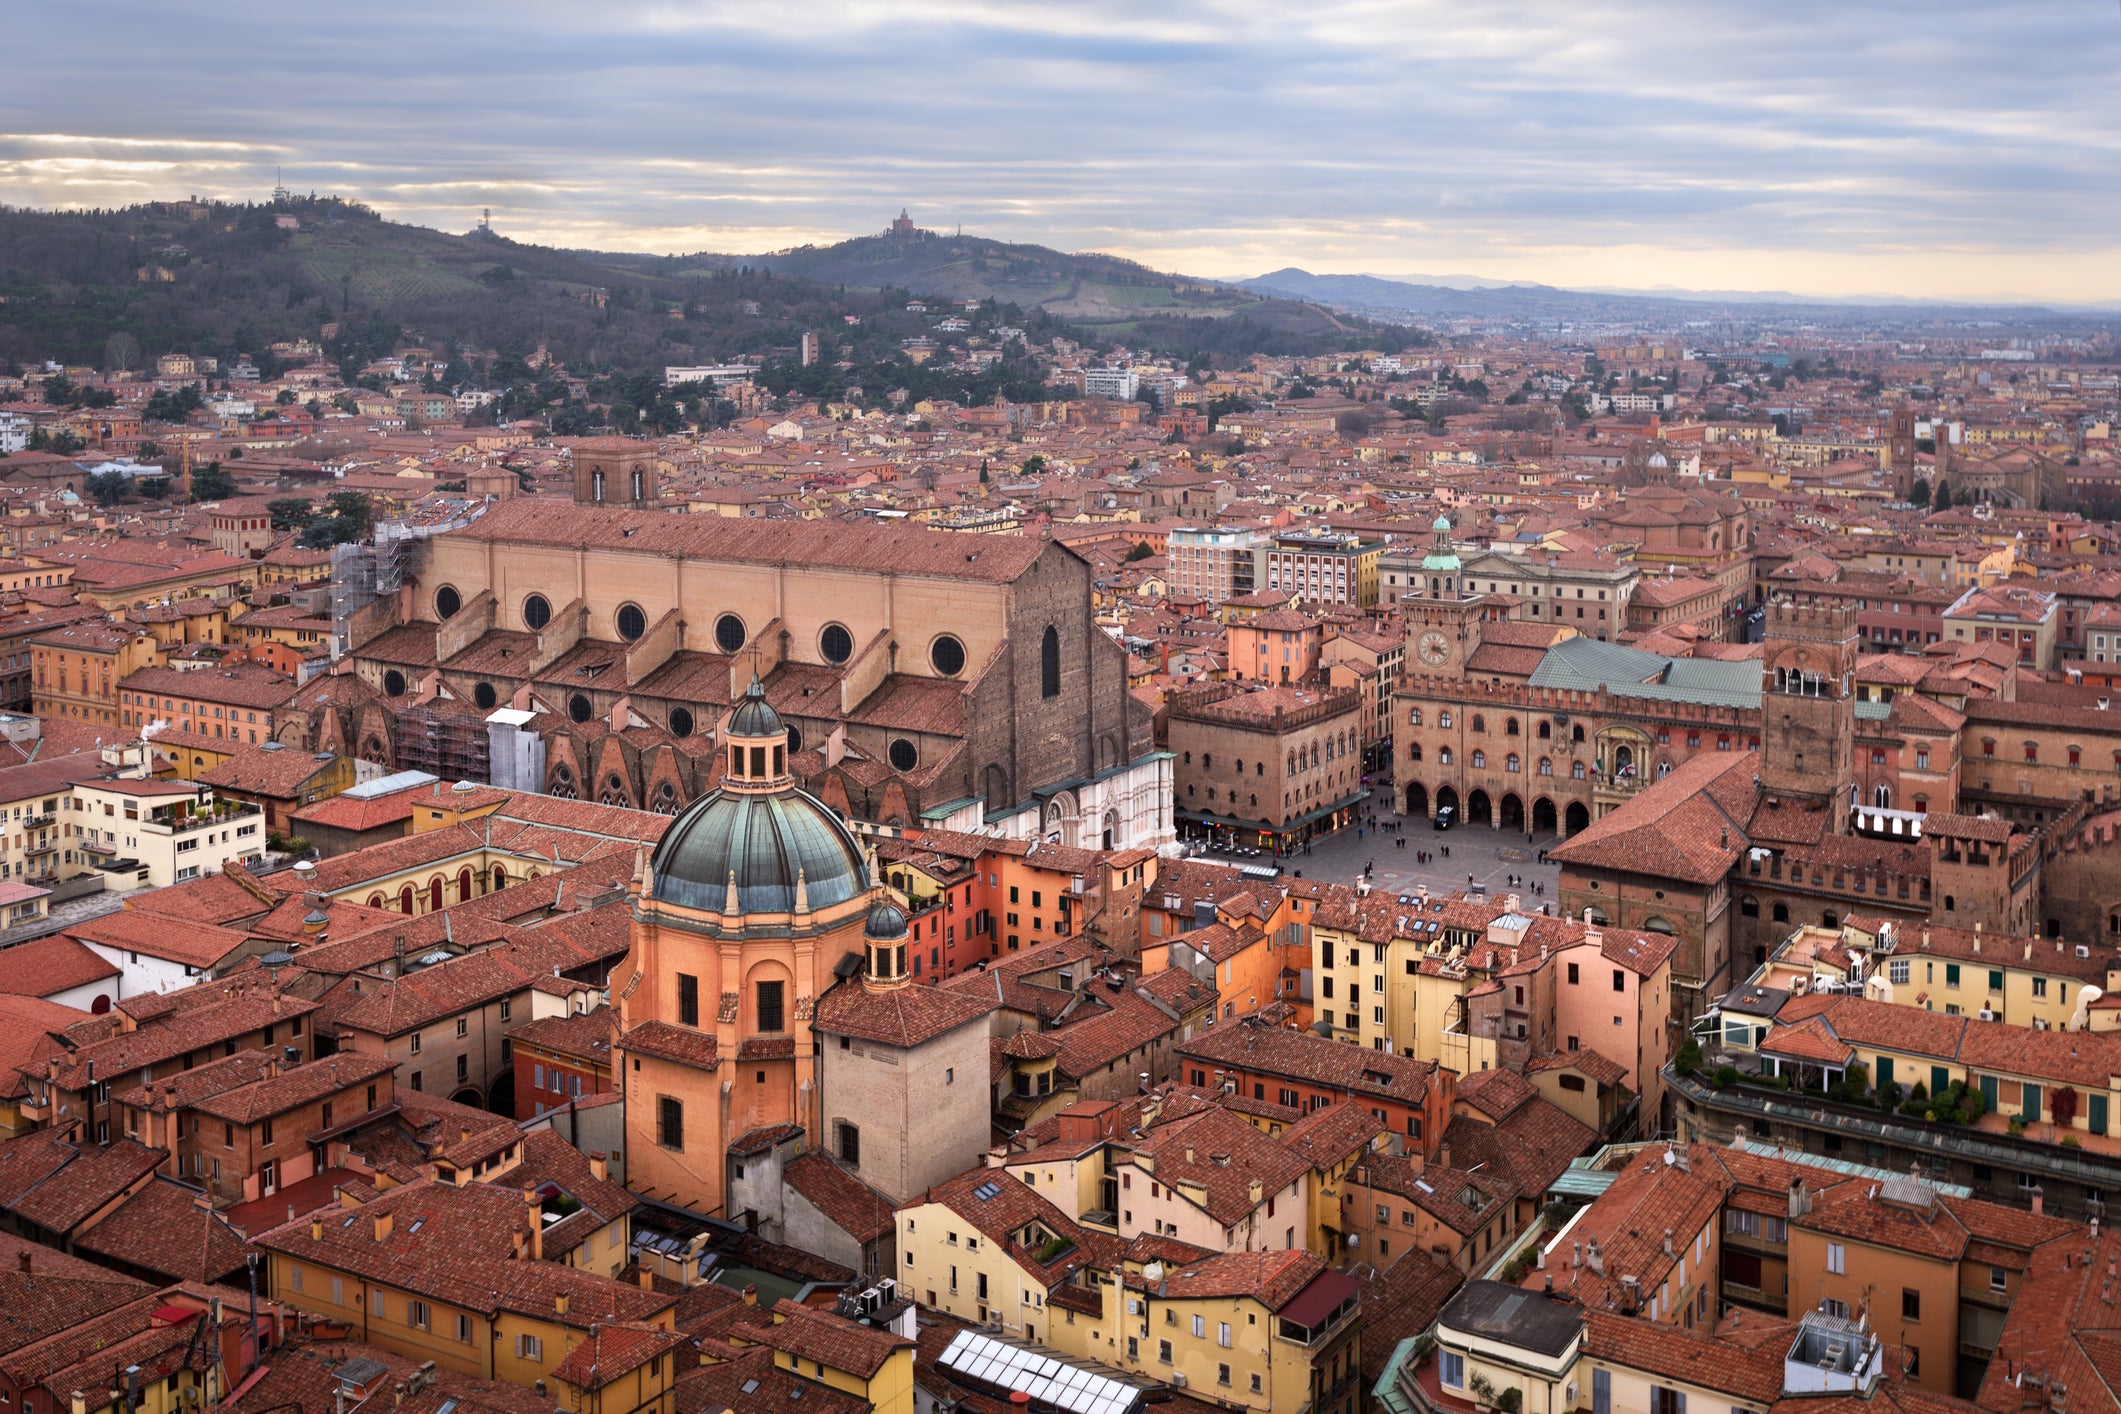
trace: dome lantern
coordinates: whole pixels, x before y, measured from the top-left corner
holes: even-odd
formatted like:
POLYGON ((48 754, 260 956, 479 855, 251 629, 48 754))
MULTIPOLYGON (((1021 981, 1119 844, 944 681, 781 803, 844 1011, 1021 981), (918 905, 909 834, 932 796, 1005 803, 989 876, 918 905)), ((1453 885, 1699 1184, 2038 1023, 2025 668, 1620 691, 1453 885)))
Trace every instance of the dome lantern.
POLYGON ((726 749, 726 772, 723 783, 724 789, 745 792, 763 792, 781 789, 788 784, 787 759, 787 729, 777 713, 767 702, 763 682, 754 674, 747 690, 731 714, 723 735, 726 749))
POLYGON ((717 915, 727 922, 758 914, 789 914, 800 928, 832 926, 839 909, 869 891, 872 874, 860 841, 832 809, 799 788, 788 770, 786 726, 766 701, 763 685, 755 676, 722 730, 725 770, 717 788, 678 814, 636 876, 647 899, 717 915))
POLYGON ((907 957, 910 929, 905 913, 889 899, 880 899, 870 910, 863 929, 864 942, 867 953, 867 966, 865 984, 873 987, 898 986, 910 980, 907 970, 907 957))

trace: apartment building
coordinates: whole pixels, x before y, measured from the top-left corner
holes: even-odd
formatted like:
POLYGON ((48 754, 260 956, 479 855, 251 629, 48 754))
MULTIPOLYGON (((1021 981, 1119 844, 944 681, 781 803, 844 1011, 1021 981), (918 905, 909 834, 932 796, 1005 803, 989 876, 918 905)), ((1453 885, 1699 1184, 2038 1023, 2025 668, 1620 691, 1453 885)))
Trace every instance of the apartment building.
POLYGON ((76 756, 24 762, 0 768, 0 880, 15 885, 47 886, 82 872, 87 862, 76 853, 72 825, 62 821, 62 808, 72 803, 75 780, 100 774, 100 758, 76 756))
POLYGON ((346 1327, 363 1341, 467 1375, 550 1389, 567 1370, 587 1384, 586 1361, 571 1358, 606 1328, 630 1329, 660 1349, 651 1362, 641 1407, 668 1411, 677 1370, 673 1314, 680 1297, 546 1259, 547 1201, 537 1190, 478 1183, 459 1186, 423 1179, 268 1230, 253 1239, 268 1255, 266 1289, 273 1299, 346 1327))
POLYGON ((587 983, 566 983, 520 963, 511 949, 497 946, 430 963, 415 955, 398 957, 383 976, 371 971, 355 975, 357 997, 337 1017, 340 1046, 397 1064, 404 1088, 511 1113, 515 1067, 513 1032, 541 1016, 559 1017, 589 1004, 597 989, 587 983), (558 989, 538 984, 560 982, 558 989))
POLYGON ((1279 533, 1263 549, 1264 590, 1299 593, 1306 604, 1327 604, 1355 608, 1371 608, 1379 602, 1379 562, 1386 548, 1384 541, 1366 541, 1357 536, 1328 531, 1279 533))
POLYGON ((313 1030, 308 1021, 317 1004, 277 992, 253 977, 240 983, 201 984, 172 994, 143 1021, 120 1009, 108 1014, 109 1034, 97 1040, 76 1033, 72 1049, 44 1060, 41 1074, 29 1076, 28 1094, 18 1110, 23 1119, 49 1129, 79 1122, 85 1137, 101 1144, 122 1133, 123 1115, 113 1096, 143 1085, 172 1068, 190 1069, 246 1051, 265 1051, 284 1056, 291 1047, 298 1061, 313 1055, 313 1030))
POLYGON ((230 861, 258 858, 265 850, 264 813, 255 806, 217 799, 209 785, 171 781, 116 778, 76 782, 70 797, 78 849, 89 865, 104 874, 107 888, 122 891, 141 887, 162 888, 223 870, 230 861))
POLYGON ((611 1042, 613 1015, 601 1006, 582 1011, 534 1019, 516 1028, 512 1035, 515 1117, 529 1121, 554 1110, 564 1109, 584 1096, 611 1093, 616 1088, 612 1063, 611 1042))
POLYGON ((1224 1254, 1181 1265, 1152 1264, 1120 1281, 1099 1286, 1100 1305, 1082 1352, 1114 1368, 1166 1382, 1230 1410, 1303 1409, 1319 1414, 1350 1414, 1363 1405, 1360 1374, 1362 1323, 1361 1287, 1353 1277, 1328 1269, 1316 1254, 1300 1251, 1224 1254))
POLYGON ((1169 532, 1165 548, 1167 582, 1173 597, 1200 599, 1216 605, 1254 593, 1261 584, 1266 537, 1257 531, 1174 525, 1169 532))
POLYGON ((392 1064, 379 1058, 347 1053, 291 1064, 282 1053, 246 1051, 114 1094, 125 1136, 166 1152, 162 1171, 202 1187, 217 1205, 228 1206, 271 1196, 328 1168, 328 1140, 334 1133, 392 1105, 392 1064))
MULTIPOLYGON (((118 724, 136 730, 161 722, 198 735, 256 745, 273 739, 276 725, 300 686, 294 678, 258 664, 244 663, 190 671, 146 666, 119 679, 118 724)), ((290 719, 307 725, 307 713, 296 712, 290 719)))
POLYGON ((1294 1031, 1253 1020, 1242 1020, 1198 1035, 1177 1049, 1181 1081, 1197 1087, 1228 1083, 1252 1098, 1300 1111, 1347 1101, 1369 1112, 1410 1151, 1432 1152, 1449 1120, 1456 1078, 1454 1072, 1428 1062, 1337 1043, 1307 1032, 1294 1031))
POLYGON ((32 709, 38 717, 57 717, 109 727, 132 724, 121 719, 117 685, 135 672, 161 664, 163 648, 142 627, 116 622, 95 620, 74 623, 39 634, 28 643, 33 672, 32 709))

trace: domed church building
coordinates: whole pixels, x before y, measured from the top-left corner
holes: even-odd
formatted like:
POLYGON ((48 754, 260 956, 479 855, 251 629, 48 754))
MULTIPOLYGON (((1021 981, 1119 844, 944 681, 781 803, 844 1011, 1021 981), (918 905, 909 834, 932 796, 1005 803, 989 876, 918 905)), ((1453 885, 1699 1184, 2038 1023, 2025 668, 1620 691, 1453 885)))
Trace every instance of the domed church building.
POLYGON ((628 1186, 647 1197, 713 1216, 725 1211, 725 1156, 731 1141, 755 1130, 798 1125, 818 1148, 824 1123, 812 1023, 815 1000, 837 983, 859 979, 873 950, 863 933, 874 914, 895 912, 863 845, 830 808, 797 788, 789 771, 787 731, 755 677, 720 736, 726 754, 722 784, 686 809, 635 871, 631 952, 610 980, 620 1033, 613 1045, 625 1077, 628 1186))

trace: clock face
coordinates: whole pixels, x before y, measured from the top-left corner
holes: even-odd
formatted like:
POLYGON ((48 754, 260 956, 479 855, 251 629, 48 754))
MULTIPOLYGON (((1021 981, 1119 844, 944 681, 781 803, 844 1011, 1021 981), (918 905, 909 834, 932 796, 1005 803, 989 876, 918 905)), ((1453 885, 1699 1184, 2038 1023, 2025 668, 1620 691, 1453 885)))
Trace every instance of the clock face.
POLYGON ((1417 652, 1423 662, 1431 666, 1440 666, 1446 662, 1449 652, 1449 641, 1441 632, 1431 631, 1422 636, 1417 645, 1417 652))

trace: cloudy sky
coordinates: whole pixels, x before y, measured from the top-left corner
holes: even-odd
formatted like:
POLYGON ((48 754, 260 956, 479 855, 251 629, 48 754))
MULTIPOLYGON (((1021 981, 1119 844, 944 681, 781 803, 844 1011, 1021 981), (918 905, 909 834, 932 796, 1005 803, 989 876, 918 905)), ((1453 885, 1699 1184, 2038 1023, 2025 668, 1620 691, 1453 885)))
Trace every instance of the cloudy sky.
POLYGON ((0 94, 0 202, 34 206, 113 205, 188 193, 262 197, 280 166, 289 186, 358 197, 396 218, 462 231, 489 205, 504 233, 551 243, 661 252, 764 250, 878 230, 903 204, 925 225, 1125 255, 1188 273, 1237 277, 1291 264, 1319 271, 1480 275, 1571 285, 2121 300, 2121 2, 2093 0, 1771 0, 1482 0, 1160 0, 783 0, 779 3, 436 0, 404 7, 238 0, 211 7, 158 0, 68 0, 9 7, 10 70, 0 94))

